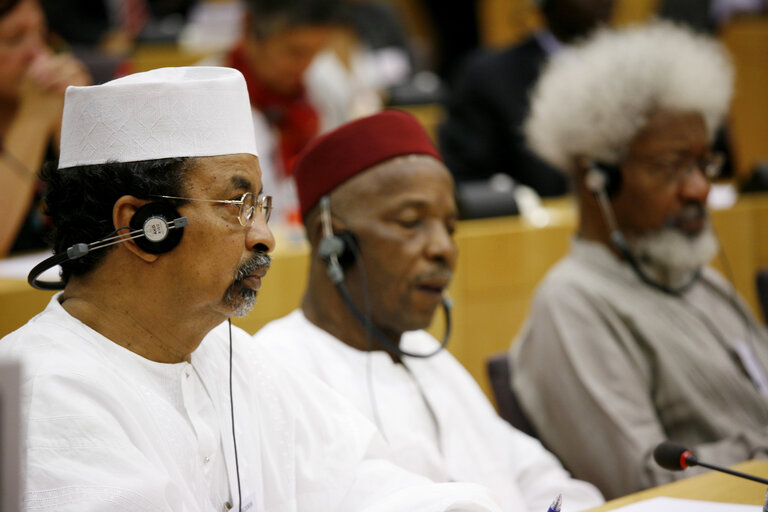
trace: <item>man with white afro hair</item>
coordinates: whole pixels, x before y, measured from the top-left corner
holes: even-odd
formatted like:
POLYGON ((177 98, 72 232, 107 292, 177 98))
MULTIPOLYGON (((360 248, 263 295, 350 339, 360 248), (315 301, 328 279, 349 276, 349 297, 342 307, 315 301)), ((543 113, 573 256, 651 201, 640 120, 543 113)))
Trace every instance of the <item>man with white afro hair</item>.
POLYGON ((525 134, 536 154, 571 177, 579 208, 579 225, 568 255, 549 272, 539 287, 527 323, 511 350, 513 384, 524 409, 544 443, 556 453, 575 477, 595 483, 608 499, 682 477, 657 466, 653 460, 653 449, 666 438, 686 445, 702 458, 726 465, 763 455, 768 451, 768 338, 726 279, 706 265, 719 249, 705 209, 711 179, 718 175, 723 158, 712 150, 712 140, 727 111, 732 91, 733 72, 727 54, 716 41, 669 23, 660 22, 621 30, 603 30, 552 59, 535 88, 525 134))

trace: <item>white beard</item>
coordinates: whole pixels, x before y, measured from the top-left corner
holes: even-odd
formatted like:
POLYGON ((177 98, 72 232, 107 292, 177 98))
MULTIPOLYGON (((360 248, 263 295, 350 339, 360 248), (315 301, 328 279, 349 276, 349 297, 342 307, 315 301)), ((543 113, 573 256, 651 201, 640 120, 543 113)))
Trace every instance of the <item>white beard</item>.
POLYGON ((677 228, 670 226, 666 226, 649 234, 634 239, 631 243, 632 249, 644 271, 662 284, 672 289, 678 289, 683 287, 693 279, 696 273, 714 257, 719 252, 719 242, 708 220, 701 232, 693 236, 687 235, 677 228))

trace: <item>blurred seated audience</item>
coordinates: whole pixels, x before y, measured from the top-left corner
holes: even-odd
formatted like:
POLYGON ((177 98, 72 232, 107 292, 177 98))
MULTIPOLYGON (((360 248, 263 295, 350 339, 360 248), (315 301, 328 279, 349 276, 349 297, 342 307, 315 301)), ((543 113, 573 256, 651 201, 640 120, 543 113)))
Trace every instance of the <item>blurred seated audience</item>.
POLYGON ((306 80, 310 99, 317 109, 321 120, 321 132, 325 132, 349 120, 371 114, 381 109, 389 96, 390 88, 407 83, 415 71, 414 57, 402 23, 393 7, 385 2, 362 0, 345 0, 339 12, 339 26, 331 45, 316 56, 306 73, 306 80))
POLYGON ((14 252, 44 248, 47 223, 42 204, 43 185, 37 176, 44 161, 57 159, 61 119, 65 90, 68 85, 89 85, 90 77, 84 66, 69 54, 55 54, 46 42, 47 30, 43 12, 37 0, 0 0, 0 99, 0 220, 0 258, 14 252))
POLYGON ((198 0, 66 0, 42 0, 42 4, 52 30, 64 39, 71 46, 96 48, 107 53, 115 55, 124 55, 130 52, 138 40, 175 40, 184 23, 187 13, 198 0))
POLYGON ((511 349, 513 384, 525 412, 543 442, 555 452, 576 477, 595 483, 609 499, 696 473, 674 473, 657 466, 652 455, 656 446, 667 439, 685 445, 703 459, 726 466, 753 458, 768 457, 768 336, 729 281, 708 265, 720 247, 706 209, 711 180, 718 176, 723 157, 712 149, 713 137, 727 114, 733 90, 733 68, 725 48, 713 38, 667 21, 621 30, 602 30, 583 43, 562 51, 549 62, 533 92, 525 133, 534 152, 573 181, 579 212, 578 230, 568 255, 549 271, 537 291, 525 326, 511 349))
POLYGON ((485 180, 496 174, 507 174, 517 182, 530 187, 542 196, 558 196, 568 192, 568 182, 560 173, 531 153, 526 146, 521 126, 528 111, 529 92, 535 83, 546 60, 564 46, 584 36, 596 26, 609 21, 613 8, 614 0, 540 0, 540 7, 547 26, 520 43, 502 50, 481 50, 468 59, 452 85, 446 107, 448 116, 439 129, 439 144, 446 163, 460 186, 463 181, 485 180))
POLYGON ((246 7, 243 34, 237 44, 223 55, 207 60, 201 64, 230 66, 242 72, 247 84, 252 108, 264 187, 274 198, 274 218, 276 224, 292 223, 298 226, 300 222, 295 187, 290 175, 293 162, 300 150, 320 132, 319 114, 308 98, 304 75, 315 56, 329 44, 338 25, 340 0, 245 0, 246 7))
POLYGON ((660 17, 678 22, 684 23, 699 31, 716 32, 719 27, 736 17, 754 14, 765 14, 768 10, 768 2, 764 0, 661 0, 658 7, 658 13, 660 17))
POLYGON ((466 57, 477 49, 480 42, 479 18, 478 11, 480 2, 476 0, 465 0, 453 2, 447 2, 443 0, 416 0, 422 6, 430 22, 433 41, 427 57, 432 61, 427 67, 434 70, 442 82, 451 83, 466 57))

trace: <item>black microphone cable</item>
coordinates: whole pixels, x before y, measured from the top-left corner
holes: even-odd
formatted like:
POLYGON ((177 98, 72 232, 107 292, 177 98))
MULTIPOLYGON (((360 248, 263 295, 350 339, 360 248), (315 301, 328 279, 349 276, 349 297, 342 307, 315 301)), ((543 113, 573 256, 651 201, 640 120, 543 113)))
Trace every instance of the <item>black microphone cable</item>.
MULTIPOLYGON (((354 303, 344 283, 344 272, 339 260, 345 246, 345 242, 333 233, 331 224, 330 201, 329 196, 324 196, 320 201, 323 238, 318 247, 318 256, 325 262, 328 277, 337 289, 345 305, 355 318, 366 330, 368 335, 375 340, 388 352, 396 356, 407 356, 419 358, 429 358, 441 351, 447 344, 450 336, 451 324, 450 312, 451 302, 443 296, 442 303, 445 314, 445 322, 446 326, 443 341, 437 349, 431 352, 422 354, 409 352, 401 348, 397 342, 393 342, 372 323, 369 305, 366 305, 367 310, 364 315, 354 303)), ((350 247, 357 262, 362 264, 362 259, 358 247, 350 247)), ((363 299, 368 300, 367 281, 363 299)))
POLYGON ((699 466, 756 482, 768 485, 768 480, 757 476, 745 473, 721 466, 698 460, 694 453, 685 447, 669 441, 664 441, 654 448, 653 456, 656 463, 663 468, 672 471, 681 471, 694 466, 699 466))
POLYGON ((236 472, 238 497, 238 511, 242 512, 241 488, 238 457, 235 427, 233 392, 233 354, 232 327, 231 318, 228 318, 229 338, 229 389, 231 420, 233 440, 234 455, 236 472))
POLYGON ((416 353, 404 350, 396 343, 390 340, 370 322, 366 320, 366 316, 356 307, 343 281, 334 283, 344 303, 360 324, 370 329, 371 336, 381 345, 383 349, 392 354, 398 356, 405 356, 424 359, 430 358, 446 348, 450 337, 451 327, 451 317, 450 312, 451 304, 449 299, 443 298, 443 308, 445 316, 445 331, 443 339, 439 346, 435 350, 425 353, 416 353))
POLYGON ((376 397, 372 366, 373 356, 373 340, 371 335, 372 329, 372 318, 369 292, 367 280, 367 276, 359 250, 356 246, 351 249, 360 270, 363 295, 365 320, 364 327, 365 332, 366 360, 366 379, 370 402, 375 422, 384 439, 388 441, 381 418, 376 397))
POLYGON ((655 280, 644 271, 639 260, 630 247, 616 220, 613 208, 608 197, 605 184, 600 178, 590 178, 590 176, 602 176, 601 171, 592 170, 588 176, 588 180, 592 183, 587 183, 587 187, 595 198, 599 209, 610 232, 609 238, 612 245, 617 249, 627 262, 637 277, 645 284, 668 295, 680 296, 697 282, 701 276, 700 269, 696 270, 688 281, 682 285, 674 289, 655 280))
MULTIPOLYGON (((364 319, 366 355, 366 378, 370 401, 375 423, 384 439, 388 441, 379 412, 375 391, 375 385, 372 374, 373 330, 369 291, 366 272, 359 249, 356 245, 352 244, 350 248, 355 259, 355 263, 360 269, 364 308, 364 319)), ((415 383, 418 389, 437 430, 438 444, 441 444, 440 426, 434 409, 428 400, 421 385, 403 360, 399 360, 415 383)), ((445 339, 438 349, 428 355, 419 355, 416 357, 427 358, 439 353, 445 346, 450 334, 450 313, 446 307, 446 330, 445 339)), ((400 349, 397 355, 411 355, 400 349)))
POLYGON ((370 403, 375 424, 385 440, 388 440, 379 411, 375 390, 375 384, 373 380, 373 371, 372 367, 373 355, 372 317, 367 275, 362 259, 359 248, 356 244, 349 244, 355 261, 355 265, 360 269, 361 283, 363 297, 365 322, 363 324, 365 333, 366 361, 366 381, 370 403))

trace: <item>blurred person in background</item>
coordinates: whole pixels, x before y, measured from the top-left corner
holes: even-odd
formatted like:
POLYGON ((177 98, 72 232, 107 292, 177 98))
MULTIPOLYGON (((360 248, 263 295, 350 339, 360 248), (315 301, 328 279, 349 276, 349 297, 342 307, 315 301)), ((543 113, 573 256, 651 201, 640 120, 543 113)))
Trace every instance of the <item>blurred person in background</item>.
POLYGON ((502 50, 481 50, 469 58, 457 75, 447 101, 447 118, 439 129, 439 144, 446 163, 457 182, 487 179, 496 174, 507 174, 515 181, 534 189, 540 196, 558 196, 568 192, 568 183, 564 176, 530 152, 526 146, 521 126, 529 109, 529 94, 549 56, 557 52, 564 46, 586 35, 597 26, 609 22, 613 11, 614 0, 538 0, 545 22, 545 27, 518 44, 502 50))
POLYGON ((316 55, 328 45, 338 24, 338 16, 341 0, 247 0, 243 34, 238 43, 223 56, 204 61, 209 65, 225 65, 239 70, 245 77, 250 97, 258 146, 262 155, 260 161, 265 189, 275 197, 274 217, 277 224, 289 222, 300 224, 295 188, 290 175, 294 159, 301 149, 320 131, 319 114, 308 98, 304 75, 316 55))
POLYGON ((434 46, 431 57, 434 62, 431 66, 443 82, 449 83, 453 81, 463 62, 480 44, 480 35, 478 15, 478 0, 464 0, 457 2, 446 2, 442 0, 420 0, 419 2, 426 11, 432 25, 434 41, 434 46))
POLYGON ((84 47, 114 55, 125 55, 131 51, 138 40, 157 38, 164 27, 169 30, 167 37, 172 39, 181 28, 187 13, 198 0, 66 0, 41 0, 42 4, 51 29, 73 47, 84 47))
POLYGON ((330 46, 318 54, 305 74, 309 96, 320 117, 321 133, 330 130, 349 120, 368 115, 382 109, 391 94, 392 88, 408 83, 416 70, 414 54, 399 13, 389 3, 373 0, 345 0, 340 9, 338 29, 330 46))
POLYGON ((716 33, 720 27, 732 19, 743 16, 764 14, 768 12, 768 1, 764 0, 661 0, 658 7, 658 13, 660 17, 687 24, 696 30, 716 33))
POLYGON ((46 42, 47 30, 45 17, 37 0, 0 0, 0 99, 0 220, 0 258, 11 252, 45 248, 46 222, 41 202, 42 188, 38 173, 44 161, 56 159, 65 89, 69 85, 89 85, 90 78, 86 68, 69 54, 55 54, 46 42))

